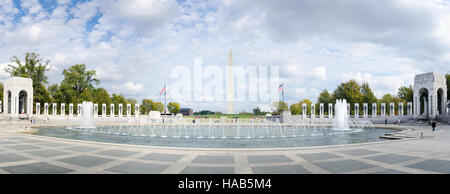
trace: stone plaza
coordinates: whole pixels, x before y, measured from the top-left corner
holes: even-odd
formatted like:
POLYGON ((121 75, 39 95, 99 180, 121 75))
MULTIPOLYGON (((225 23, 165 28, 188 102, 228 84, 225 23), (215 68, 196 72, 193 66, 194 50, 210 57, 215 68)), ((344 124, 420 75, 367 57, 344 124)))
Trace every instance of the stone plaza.
MULTIPOLYGON (((13 174, 37 174, 44 173, 69 174, 94 173, 109 174, 134 174, 138 173, 151 174, 282 174, 339 174, 343 173, 360 174, 445 174, 450 173, 450 126, 438 126, 438 130, 433 133, 428 126, 420 125, 389 125, 388 127, 403 129, 402 135, 412 137, 399 140, 393 140, 378 142, 332 146, 323 146, 292 148, 266 149, 218 149, 186 148, 170 148, 116 144, 71 140, 26 134, 28 123, 22 122, 8 122, 2 121, 0 126, 0 173, 13 174)), ((55 122, 51 125, 61 125, 62 123, 55 122)))

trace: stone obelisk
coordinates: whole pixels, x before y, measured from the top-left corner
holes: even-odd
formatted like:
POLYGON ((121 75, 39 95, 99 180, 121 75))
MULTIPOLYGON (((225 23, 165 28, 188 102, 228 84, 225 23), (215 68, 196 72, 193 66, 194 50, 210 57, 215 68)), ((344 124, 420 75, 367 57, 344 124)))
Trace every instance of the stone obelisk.
POLYGON ((234 80, 233 63, 233 59, 232 50, 230 50, 229 53, 228 63, 227 70, 227 81, 226 86, 227 94, 226 92, 227 110, 226 114, 234 114, 234 80))

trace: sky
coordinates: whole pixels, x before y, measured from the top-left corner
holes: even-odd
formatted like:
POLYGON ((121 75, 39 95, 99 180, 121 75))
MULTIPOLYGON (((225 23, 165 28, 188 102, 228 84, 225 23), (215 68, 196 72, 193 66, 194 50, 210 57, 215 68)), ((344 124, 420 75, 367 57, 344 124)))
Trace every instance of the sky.
MULTIPOLYGON (((414 75, 427 72, 450 73, 450 0, 370 0, 366 1, 346 0, 286 0, 282 1, 264 0, 213 0, 209 1, 191 0, 0 0, 0 80, 10 76, 3 71, 14 55, 23 59, 26 52, 37 52, 46 60, 50 60, 51 69, 48 73, 49 84, 59 83, 63 79, 62 71, 74 64, 86 64, 89 69, 95 69, 103 87, 111 93, 117 93, 136 99, 150 98, 157 101, 163 101, 160 91, 165 82, 168 86, 168 101, 171 101, 170 84, 178 81, 170 75, 176 66, 193 67, 196 58, 201 58, 204 65, 226 66, 228 62, 228 51, 233 50, 234 66, 251 66, 272 65, 279 66, 279 76, 285 87, 285 101, 291 104, 306 98, 316 101, 318 95, 324 89, 331 91, 342 82, 354 79, 361 83, 368 82, 378 98, 387 93, 395 94, 400 86, 413 84, 414 75)), ((201 101, 183 101, 181 106, 199 110, 203 109, 225 111, 225 103, 201 101)), ((246 102, 236 106, 236 111, 251 111, 256 105, 263 106, 269 102, 246 102)))

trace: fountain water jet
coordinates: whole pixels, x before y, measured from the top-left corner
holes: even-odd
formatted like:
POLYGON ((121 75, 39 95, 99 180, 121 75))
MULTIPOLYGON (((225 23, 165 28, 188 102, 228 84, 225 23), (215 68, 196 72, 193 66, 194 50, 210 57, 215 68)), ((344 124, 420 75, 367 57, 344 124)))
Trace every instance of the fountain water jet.
POLYGON ((336 100, 335 111, 335 124, 334 129, 343 130, 349 130, 348 122, 347 109, 347 104, 346 99, 338 99, 336 100))

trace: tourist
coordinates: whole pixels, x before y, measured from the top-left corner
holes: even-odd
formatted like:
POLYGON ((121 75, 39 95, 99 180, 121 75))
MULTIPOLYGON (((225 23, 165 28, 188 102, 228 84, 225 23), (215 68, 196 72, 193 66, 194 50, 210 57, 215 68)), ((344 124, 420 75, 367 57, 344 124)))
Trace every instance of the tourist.
POLYGON ((434 132, 437 124, 436 120, 434 120, 431 125, 432 127, 432 131, 434 132))

